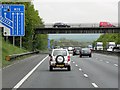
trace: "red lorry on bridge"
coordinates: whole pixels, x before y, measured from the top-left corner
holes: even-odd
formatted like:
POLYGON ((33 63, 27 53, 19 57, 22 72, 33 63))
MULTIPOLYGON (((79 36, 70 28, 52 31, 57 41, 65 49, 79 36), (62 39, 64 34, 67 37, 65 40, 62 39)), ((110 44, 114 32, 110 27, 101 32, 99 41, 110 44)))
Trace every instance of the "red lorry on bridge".
POLYGON ((99 27, 116 27, 114 25, 108 22, 100 22, 99 25, 99 27))

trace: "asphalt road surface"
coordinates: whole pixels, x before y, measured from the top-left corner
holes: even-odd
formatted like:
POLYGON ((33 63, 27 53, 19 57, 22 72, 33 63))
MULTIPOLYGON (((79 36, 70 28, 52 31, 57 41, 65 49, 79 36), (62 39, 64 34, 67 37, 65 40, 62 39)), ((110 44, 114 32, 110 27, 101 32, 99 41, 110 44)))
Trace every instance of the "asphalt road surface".
POLYGON ((45 56, 48 56, 46 55, 36 55, 31 57, 24 60, 7 68, 3 69, 3 88, 14 88, 12 87, 21 88, 118 88, 118 58, 117 56, 113 56, 100 54, 93 53, 92 56, 92 58, 86 57, 79 58, 79 56, 71 56, 71 63, 72 69, 71 71, 61 70, 49 71, 49 58, 45 56))

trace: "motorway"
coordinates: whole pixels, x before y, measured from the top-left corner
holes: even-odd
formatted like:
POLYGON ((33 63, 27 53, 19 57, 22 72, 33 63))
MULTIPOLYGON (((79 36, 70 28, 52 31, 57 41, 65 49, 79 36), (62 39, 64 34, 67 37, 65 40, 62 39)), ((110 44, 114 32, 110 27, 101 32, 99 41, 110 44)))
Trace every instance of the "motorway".
POLYGON ((14 88, 12 87, 21 88, 118 88, 118 57, 116 56, 105 55, 101 54, 93 53, 92 56, 92 58, 86 57, 79 58, 79 56, 71 56, 71 63, 72 69, 71 71, 59 70, 52 71, 50 72, 48 68, 49 60, 49 58, 45 56, 47 56, 47 54, 41 54, 35 55, 26 59, 19 61, 12 65, 7 67, 2 70, 3 74, 2 73, 3 77, 3 88, 14 88), (32 73, 31 71, 32 69, 32 73))

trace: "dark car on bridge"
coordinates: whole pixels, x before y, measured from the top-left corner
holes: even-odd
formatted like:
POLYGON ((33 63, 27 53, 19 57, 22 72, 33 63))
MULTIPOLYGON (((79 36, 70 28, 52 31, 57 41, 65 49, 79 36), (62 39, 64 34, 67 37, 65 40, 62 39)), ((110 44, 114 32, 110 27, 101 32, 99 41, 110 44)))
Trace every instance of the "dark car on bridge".
POLYGON ((56 28, 63 27, 69 27, 71 26, 64 23, 56 23, 52 26, 55 28, 58 27, 56 28))
POLYGON ((91 57, 92 55, 92 53, 90 49, 88 48, 82 48, 80 51, 80 55, 79 53, 80 57, 84 56, 88 56, 91 57))
POLYGON ((75 55, 79 55, 80 53, 79 54, 81 47, 74 47, 73 52, 73 57, 75 55))

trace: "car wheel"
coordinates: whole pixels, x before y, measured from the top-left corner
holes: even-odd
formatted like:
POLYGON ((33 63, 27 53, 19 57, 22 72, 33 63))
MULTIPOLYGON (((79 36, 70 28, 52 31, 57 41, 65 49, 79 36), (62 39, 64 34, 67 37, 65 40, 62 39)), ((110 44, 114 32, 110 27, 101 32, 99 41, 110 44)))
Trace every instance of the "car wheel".
POLYGON ((88 56, 91 57, 91 54, 88 56))
POLYGON ((68 66, 67 69, 69 71, 71 71, 71 66, 68 66))
POLYGON ((53 71, 53 67, 51 65, 49 68, 50 71, 53 71))
POLYGON ((80 59, 82 56, 83 55, 80 55, 80 59))

